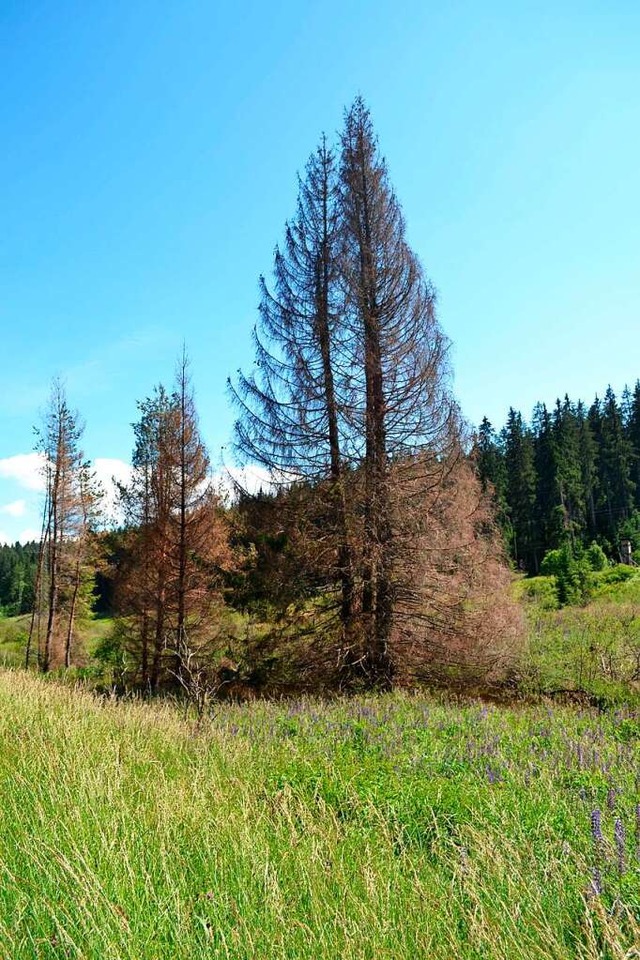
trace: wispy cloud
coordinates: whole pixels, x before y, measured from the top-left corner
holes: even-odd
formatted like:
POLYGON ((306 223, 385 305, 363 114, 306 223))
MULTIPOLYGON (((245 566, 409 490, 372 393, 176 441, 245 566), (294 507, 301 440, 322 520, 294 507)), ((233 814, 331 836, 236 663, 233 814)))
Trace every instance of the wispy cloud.
POLYGON ((61 371, 61 377, 71 397, 81 397, 89 393, 92 395, 113 388, 114 377, 118 371, 127 370, 127 364, 138 358, 142 349, 155 348, 167 343, 172 343, 175 338, 175 333, 158 328, 147 328, 134 333, 129 333, 103 346, 98 353, 87 357, 84 361, 61 371))
POLYGON ((18 538, 19 542, 23 544, 34 541, 39 543, 41 536, 41 531, 34 528, 26 528, 20 532, 18 538))
POLYGON ((26 500, 20 499, 10 503, 0 506, 0 514, 5 514, 14 517, 24 516, 27 508, 26 500))
POLYGON ((34 452, 26 454, 20 454, 0 459, 0 478, 13 480, 27 490, 40 491, 44 489, 44 480, 43 471, 44 459, 41 454, 34 452))
POLYGON ((72 408, 77 399, 113 388, 114 378, 120 369, 126 371, 128 365, 139 356, 142 350, 158 350, 177 345, 178 341, 175 331, 151 325, 134 332, 130 332, 92 352, 77 363, 69 366, 54 362, 49 371, 49 379, 43 380, 40 369, 25 369, 21 364, 18 372, 9 366, 3 373, 3 390, 0 399, 0 413, 8 417, 24 416, 28 414, 36 419, 46 407, 52 377, 58 376, 67 389, 72 408))
POLYGON ((278 485, 274 483, 272 474, 264 468, 257 465, 249 465, 245 467, 225 467, 214 475, 214 483, 223 496, 233 499, 239 489, 249 494, 257 494, 260 490, 271 491, 278 485))
POLYGON ((103 507, 107 521, 119 522, 121 519, 118 508, 117 491, 117 484, 128 484, 131 478, 132 469, 129 463, 116 458, 96 458, 93 465, 94 472, 104 491, 103 507))

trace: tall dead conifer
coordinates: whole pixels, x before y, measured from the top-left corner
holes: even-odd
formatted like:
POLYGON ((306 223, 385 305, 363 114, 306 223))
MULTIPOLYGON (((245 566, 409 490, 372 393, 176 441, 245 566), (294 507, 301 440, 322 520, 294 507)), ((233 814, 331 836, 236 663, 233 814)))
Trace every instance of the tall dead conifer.
MULTIPOLYGON (((346 297, 345 325, 350 333, 353 392, 350 416, 362 439, 361 463, 364 476, 362 598, 365 645, 362 663, 366 676, 374 685, 389 686, 394 670, 390 647, 395 605, 394 564, 404 546, 394 531, 392 519, 391 468, 426 449, 430 450, 428 483, 438 483, 442 475, 442 464, 456 438, 457 412, 451 395, 447 362, 448 343, 435 316, 435 293, 405 238, 405 223, 400 207, 389 181, 385 160, 380 155, 369 112, 360 97, 346 114, 342 137, 340 202, 343 223, 341 266, 346 297)), ((403 473, 394 470, 394 498, 403 488, 403 473)))
POLYGON ((159 386, 153 397, 140 403, 141 419, 134 427, 136 437, 132 479, 119 490, 126 519, 128 546, 117 589, 124 633, 135 679, 144 687, 154 690, 161 684, 182 682, 186 661, 192 670, 197 659, 200 669, 210 669, 220 647, 219 623, 222 604, 222 574, 233 565, 226 520, 218 497, 210 479, 208 455, 199 431, 185 352, 177 367, 175 389, 169 394, 159 386))
POLYGON ((70 409, 62 383, 55 379, 42 427, 38 432, 38 450, 42 456, 45 485, 45 497, 37 581, 35 610, 31 622, 26 655, 28 665, 35 635, 38 640, 38 664, 43 673, 55 666, 71 666, 76 622, 80 606, 88 607, 90 600, 83 595, 83 584, 93 579, 93 569, 90 562, 92 535, 98 519, 101 491, 79 446, 84 427, 78 414, 70 409))
POLYGON ((337 165, 324 142, 311 160, 301 186, 296 219, 288 225, 284 250, 276 250, 273 293, 261 280, 260 322, 255 336, 256 372, 240 379, 233 395, 239 409, 235 442, 245 462, 263 465, 288 493, 281 501, 298 514, 281 528, 289 543, 304 559, 322 602, 303 609, 304 619, 325 627, 319 615, 342 577, 343 647, 336 659, 340 681, 388 688, 396 678, 410 675, 409 653, 415 664, 428 661, 444 635, 460 638, 471 621, 462 614, 474 604, 481 607, 478 559, 484 551, 482 524, 467 523, 456 511, 468 509, 474 478, 460 466, 466 458, 461 421, 451 388, 447 340, 436 318, 434 290, 406 239, 404 220, 364 102, 359 97, 346 113, 337 165), (439 544, 440 556, 428 564, 421 561, 430 535, 439 544), (325 490, 338 488, 343 494, 323 516, 325 490), (448 549, 444 532, 449 523, 458 551, 448 549), (324 175, 331 156, 331 177, 324 175), (329 196, 331 217, 324 216, 329 196), (460 551, 469 562, 456 562, 460 551))
POLYGON ((348 466, 349 424, 344 415, 346 382, 338 355, 348 347, 342 342, 343 293, 339 257, 341 227, 335 155, 324 138, 307 163, 304 178, 300 178, 297 208, 294 218, 286 224, 284 245, 275 251, 272 289, 261 276, 260 321, 254 333, 256 371, 248 377, 239 372, 238 386, 230 389, 240 413, 235 428, 237 450, 244 461, 267 467, 274 487, 304 484, 309 492, 306 511, 297 515, 298 533, 303 541, 305 521, 310 530, 305 549, 320 548, 319 566, 331 571, 330 578, 339 583, 339 613, 344 639, 348 638, 354 619, 354 561, 351 548, 348 502, 348 466), (311 530, 314 512, 324 517, 323 546, 311 530))

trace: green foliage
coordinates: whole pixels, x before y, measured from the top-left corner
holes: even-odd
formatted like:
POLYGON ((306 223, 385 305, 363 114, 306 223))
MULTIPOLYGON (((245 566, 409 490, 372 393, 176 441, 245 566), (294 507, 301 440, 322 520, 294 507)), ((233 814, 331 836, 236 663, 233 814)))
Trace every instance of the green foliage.
POLYGON ((526 578, 517 582, 515 592, 518 598, 523 599, 536 605, 537 608, 544 610, 553 610, 558 608, 558 602, 555 576, 546 576, 545 575, 532 578, 526 578))
POLYGON ((541 573, 545 578, 553 577, 554 581, 558 605, 579 604, 585 603, 589 597, 596 582, 593 573, 606 571, 609 565, 606 555, 600 546, 595 541, 585 550, 578 544, 573 547, 566 541, 561 547, 547 552, 540 565, 541 573))
MULTIPOLYGON (((592 568, 589 559, 589 555, 580 548, 574 548, 567 542, 558 549, 549 551, 545 556, 541 564, 541 571, 544 576, 554 576, 558 602, 559 606, 586 602, 590 591, 592 568)), ((595 556, 598 563, 599 557, 595 556)))
MULTIPOLYGON (((509 409, 506 426, 498 436, 486 419, 480 427, 475 452, 480 478, 495 485, 497 512, 512 556, 519 568, 534 574, 538 572, 540 558, 550 551, 561 549, 565 539, 584 548, 596 540, 611 560, 619 559, 620 540, 629 538, 640 560, 640 384, 638 380, 633 393, 625 390, 620 403, 609 386, 603 400, 596 398, 589 409, 581 401, 574 403, 567 397, 557 401, 552 413, 542 404, 537 404, 529 427, 518 410, 509 409)), ((576 593, 569 576, 567 594, 576 593)))
POLYGON ((595 572, 605 571, 609 565, 609 563, 605 553, 600 545, 594 541, 588 548, 585 553, 585 558, 587 561, 591 570, 595 572))
POLYGON ((124 622, 115 620, 110 629, 97 638, 93 652, 93 656, 100 681, 118 686, 122 686, 127 673, 133 666, 127 653, 127 634, 124 622))
POLYGON ((612 585, 626 583, 630 581, 638 581, 638 570, 632 567, 623 564, 619 564, 600 571, 593 579, 594 586, 599 589, 602 596, 602 588, 612 585))
POLYGON ((559 549, 555 549, 547 552, 542 561, 540 567, 540 572, 543 577, 556 577, 561 573, 563 565, 563 551, 559 549))
POLYGON ((555 578, 531 578, 518 585, 528 599, 525 610, 529 626, 529 646, 523 659, 521 683, 523 691, 580 691, 603 702, 640 705, 640 576, 636 570, 622 564, 591 575, 592 600, 585 606, 568 606, 554 610, 545 598, 555 578))
POLYGON ((39 548, 38 544, 33 542, 25 545, 18 543, 11 545, 0 545, 0 615, 10 616, 16 616, 30 612, 33 607, 39 548))
POLYGON ((24 616, 9 618, 0 618, 0 664, 4 666, 18 666, 24 663, 24 653, 29 627, 29 616, 24 616))
POLYGON ((324 704, 307 700, 222 707, 196 727, 169 706, 99 699, 19 673, 0 673, 0 853, 0 953, 15 960, 64 957, 79 960, 132 960, 214 958, 289 960, 415 960, 505 960, 630 957, 640 935, 637 892, 640 872, 634 853, 637 724, 628 712, 599 713, 541 706, 509 710, 475 704, 451 705, 432 697, 361 697, 324 704), (590 814, 600 809, 603 842, 593 845, 590 814), (625 829, 622 870, 615 840, 617 819, 625 829), (592 881, 597 866, 602 891, 596 894, 592 881))
POLYGON ((530 570, 535 568, 536 560, 535 508, 536 498, 536 479, 533 442, 531 434, 524 423, 521 415, 511 408, 503 435, 504 453, 504 463, 506 471, 506 494, 509 507, 508 511, 512 553, 517 565, 530 570))

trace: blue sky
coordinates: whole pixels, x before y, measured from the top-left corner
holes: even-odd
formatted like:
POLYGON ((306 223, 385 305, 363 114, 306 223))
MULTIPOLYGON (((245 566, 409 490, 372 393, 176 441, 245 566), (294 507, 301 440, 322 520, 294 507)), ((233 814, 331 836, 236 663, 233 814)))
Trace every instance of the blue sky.
POLYGON ((230 4, 199 0, 111 0, 104 4, 55 0, 2 0, 0 7, 0 323, 2 354, 0 401, 0 538, 12 539, 38 527, 38 495, 33 476, 33 430, 54 374, 64 378, 70 400, 86 419, 85 449, 107 477, 130 455, 137 402, 159 381, 169 382, 183 339, 191 354, 201 425, 215 464, 229 436, 232 418, 225 395, 226 376, 251 362, 250 331, 256 317, 257 277, 270 271, 272 252, 295 202, 295 177, 324 129, 331 137, 340 126, 343 109, 359 92, 367 99, 407 219, 409 239, 438 289, 440 321, 452 340, 457 394, 472 423, 486 414, 500 425, 510 404, 529 414, 533 403, 565 393, 588 399, 611 383, 617 391, 640 376, 640 6, 635 2, 433 2, 429 0, 230 4))

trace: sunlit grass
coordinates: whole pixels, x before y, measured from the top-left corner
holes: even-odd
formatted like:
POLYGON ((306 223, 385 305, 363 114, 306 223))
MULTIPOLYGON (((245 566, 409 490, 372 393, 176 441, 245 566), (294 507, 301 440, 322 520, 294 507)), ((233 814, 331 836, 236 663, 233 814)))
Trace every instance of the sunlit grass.
POLYGON ((638 936, 640 864, 637 859, 637 717, 534 707, 511 710, 398 695, 322 704, 308 701, 225 706, 199 726, 172 706, 98 701, 91 694, 6 670, 0 674, 0 956, 14 958, 295 958, 542 958, 623 957, 638 936), (589 830, 592 809, 601 809, 605 840, 594 844, 589 830), (624 825, 624 863, 615 840, 616 818, 624 825), (602 893, 593 890, 594 869, 598 871, 602 893))
MULTIPOLYGON (((529 629, 528 641, 523 654, 522 671, 523 679, 522 690, 529 693, 561 691, 581 691, 604 702, 640 705, 640 573, 625 581, 615 579, 620 567, 594 576, 593 599, 584 606, 567 606, 560 609, 549 609, 549 599, 553 592, 553 578, 543 577, 519 580, 516 590, 525 607, 529 629)), ((622 568, 623 572, 630 573, 629 568, 622 568)))
MULTIPOLYGON (((11 667, 24 665, 26 647, 31 621, 31 614, 24 614, 16 617, 0 617, 0 666, 11 667)), ((77 648, 80 654, 79 659, 85 663, 92 663, 92 656, 99 643, 111 634, 114 623, 113 618, 100 616, 93 614, 76 624, 77 648)))

